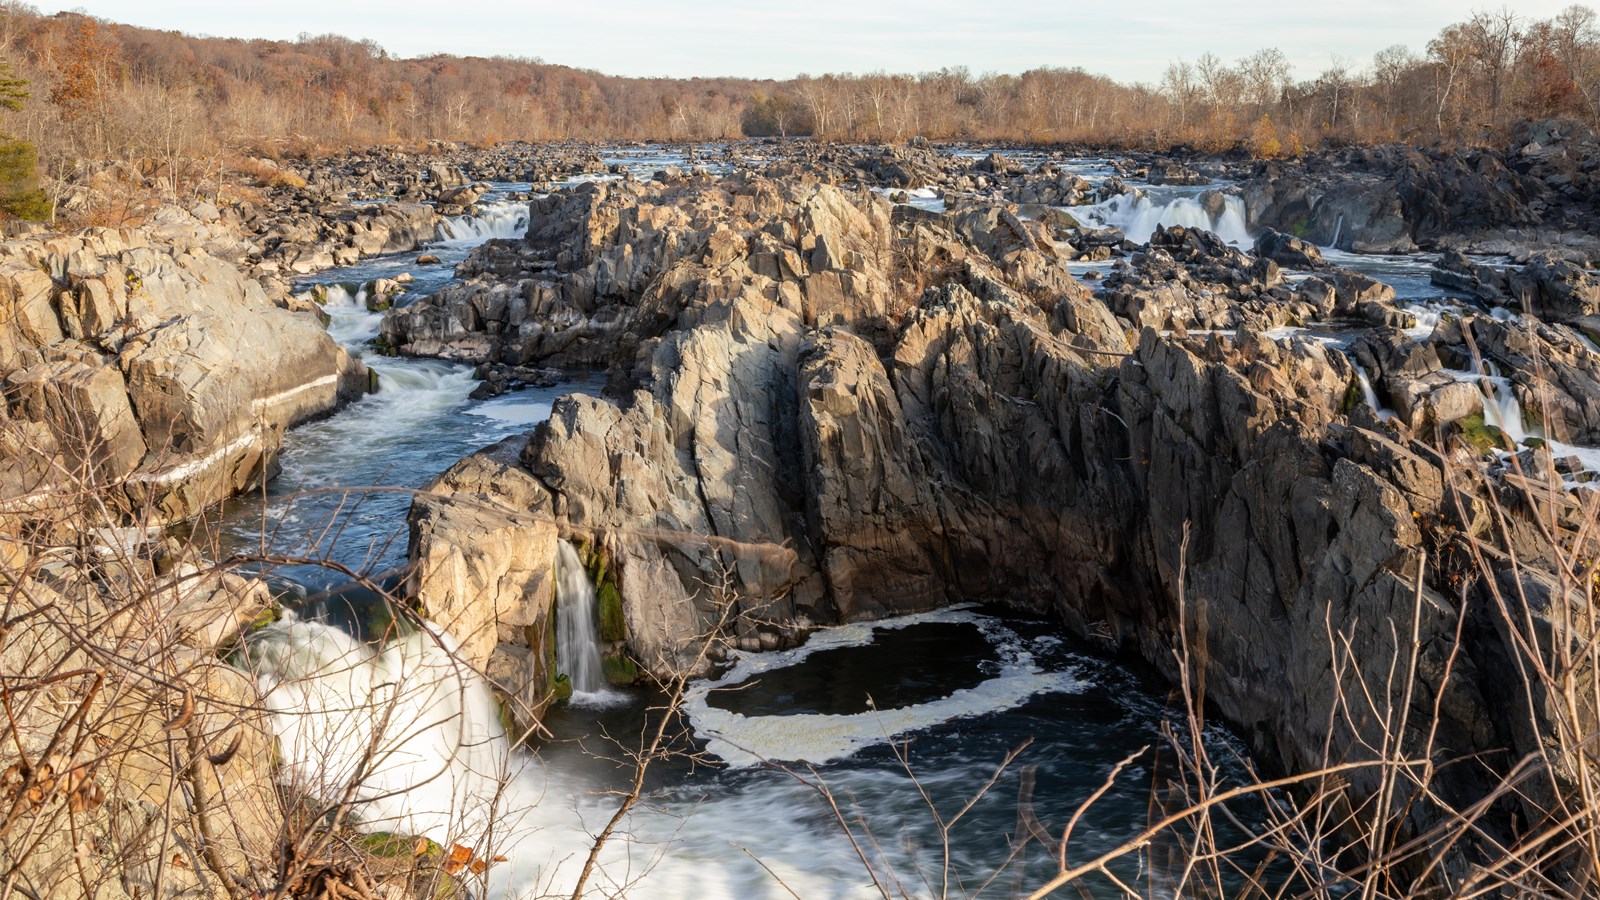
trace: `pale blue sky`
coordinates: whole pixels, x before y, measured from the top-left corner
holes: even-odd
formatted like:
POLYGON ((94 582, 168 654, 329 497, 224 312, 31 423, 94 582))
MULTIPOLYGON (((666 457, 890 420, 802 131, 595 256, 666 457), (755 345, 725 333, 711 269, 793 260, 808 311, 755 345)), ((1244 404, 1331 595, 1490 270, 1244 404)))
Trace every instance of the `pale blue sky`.
MULTIPOLYGON (((1281 48, 1294 63, 1296 78, 1314 77, 1336 54, 1365 66, 1375 51, 1399 42, 1420 52, 1439 29, 1493 3, 1440 0, 1346 0, 1326 2, 1168 0, 1020 2, 1016 0, 612 0, 605 2, 530 0, 514 4, 484 0, 434 0, 428 3, 321 0, 233 2, 210 0, 80 0, 74 3, 38 3, 46 13, 70 8, 129 24, 218 36, 292 39, 303 31, 372 39, 400 57, 445 52, 466 55, 517 55, 623 75, 732 75, 785 78, 804 72, 915 72, 964 65, 976 72, 1018 72, 1041 65, 1078 66, 1126 81, 1156 82, 1169 62, 1211 51, 1230 61, 1267 45, 1281 48)), ((1572 0, 1518 0, 1510 5, 1524 16, 1550 17, 1572 0)))

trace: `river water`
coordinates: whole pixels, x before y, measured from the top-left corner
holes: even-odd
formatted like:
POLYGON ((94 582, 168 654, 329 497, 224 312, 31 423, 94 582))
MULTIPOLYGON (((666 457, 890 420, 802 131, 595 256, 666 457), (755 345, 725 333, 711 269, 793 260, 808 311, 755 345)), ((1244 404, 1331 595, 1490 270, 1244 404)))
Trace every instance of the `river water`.
MULTIPOLYGON (((1166 692, 1153 681, 1063 635, 1057 627, 976 606, 823 630, 794 651, 736 655, 719 679, 691 685, 674 755, 651 768, 642 798, 604 851, 589 890, 596 896, 691 898, 927 896, 977 891, 1004 897, 1038 884, 1054 872, 1053 848, 1023 840, 1025 814, 1056 835, 1120 761, 1143 748, 1165 746, 1161 728, 1171 715, 1166 692), (982 796, 948 833, 939 827, 981 791, 982 796)), ((248 654, 274 715, 288 782, 311 795, 337 794, 367 747, 384 746, 385 757, 358 794, 357 815, 368 829, 420 834, 506 856, 475 887, 478 896, 569 895, 594 833, 611 817, 632 769, 616 760, 654 724, 659 696, 645 688, 607 694, 614 702, 558 706, 548 716, 549 735, 531 751, 509 747, 485 684, 453 663, 451 637, 427 628, 378 646, 359 641, 361 614, 324 598, 255 635, 248 654)), ((229 550, 324 558, 352 570, 379 574, 404 563, 409 494, 464 456, 543 421, 559 394, 596 387, 582 382, 473 402, 471 368, 449 362, 378 357, 368 347, 382 317, 365 309, 359 285, 406 272, 416 278, 402 303, 444 287, 472 246, 491 237, 516 237, 526 226, 526 205, 492 197, 479 220, 449 222, 430 251, 443 265, 418 266, 415 254, 374 259, 311 279, 328 287, 330 332, 379 373, 379 392, 287 435, 281 475, 260 495, 230 503, 221 526, 229 550)), ((1141 755, 1076 828, 1070 854, 1079 861, 1124 842, 1145 826, 1164 795, 1151 789, 1159 753, 1141 755)), ((349 580, 333 568, 305 563, 266 573, 287 590, 316 596, 349 580)), ((1202 740, 1233 777, 1243 777, 1244 753, 1227 731, 1208 727, 1202 740)), ((628 149, 605 157, 643 173, 690 160, 628 149)), ((1163 876, 1129 859, 1117 874, 1164 897, 1163 876)), ((1116 896, 1108 882, 1088 883, 1091 894, 1116 896)), ((1102 175, 1104 161, 1090 160, 1082 171, 1102 175)), ((496 185, 502 194, 528 185, 496 185)))

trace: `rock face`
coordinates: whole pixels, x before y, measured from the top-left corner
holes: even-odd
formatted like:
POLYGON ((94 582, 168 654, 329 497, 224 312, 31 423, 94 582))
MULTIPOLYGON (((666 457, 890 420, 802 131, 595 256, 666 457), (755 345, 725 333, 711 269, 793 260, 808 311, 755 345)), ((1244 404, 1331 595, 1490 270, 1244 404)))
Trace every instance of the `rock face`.
POLYGON ((551 681, 554 675, 553 612, 557 528, 549 517, 550 497, 543 485, 519 466, 520 454, 528 439, 515 437, 462 461, 426 487, 411 516, 411 594, 423 603, 427 615, 459 640, 464 658, 486 675, 510 700, 514 719, 524 723, 536 722, 553 697, 551 681))
POLYGON ((1459 252, 1447 251, 1433 270, 1432 280, 1435 284, 1460 291, 1481 300, 1527 311, 1549 322, 1572 323, 1600 313, 1600 274, 1575 264, 1552 252, 1534 253, 1523 266, 1500 270, 1490 265, 1475 263, 1459 252))
MULTIPOLYGON (((278 308, 261 285, 207 250, 227 237, 173 209, 141 231, 91 231, 75 237, 32 238, 0 245, 0 364, 10 417, 42 426, 28 452, 59 461, 50 482, 100 485, 165 521, 178 521, 269 476, 285 429, 327 411, 368 388, 368 373, 328 336, 315 318, 278 308)), ((16 481, 5 487, 12 497, 39 487, 16 481)))
MULTIPOLYGON (((531 436, 465 461, 416 506, 414 552, 424 606, 462 617, 516 652, 538 652, 514 630, 537 626, 549 601, 534 574, 554 534, 597 541, 613 566, 634 658, 657 672, 683 665, 731 604, 738 614, 716 639, 743 648, 785 642, 817 623, 870 618, 983 597, 1057 615, 1078 632, 1140 656, 1176 678, 1172 649, 1179 635, 1202 648, 1207 697, 1273 762, 1294 770, 1321 765, 1325 748, 1381 744, 1377 719, 1328 713, 1364 690, 1360 673, 1393 663, 1395 630, 1419 635, 1416 722, 1428 721, 1434 753, 1516 759, 1534 749, 1498 678, 1517 641, 1490 610, 1487 583, 1446 566, 1462 533, 1478 534, 1492 553, 1521 553, 1530 585, 1552 572, 1526 518, 1509 541, 1486 530, 1481 511, 1504 500, 1503 464, 1455 438, 1483 430, 1484 393, 1450 373, 1485 358, 1521 374, 1537 355, 1570 363, 1541 412, 1582 435, 1594 427, 1596 356, 1563 324, 1473 316, 1443 324, 1425 342, 1413 339, 1387 285, 1335 268, 1291 286, 1271 259, 1237 251, 1206 232, 1167 228, 1115 269, 1097 295, 1065 273, 1047 223, 1021 221, 1010 208, 891 212, 878 196, 745 176, 584 189, 539 205, 527 244, 486 249, 469 289, 390 316, 386 331, 400 346, 529 361, 611 360, 610 399, 569 395, 531 436), (1348 356, 1318 341, 1265 336, 1267 328, 1336 319, 1362 329, 1348 356), (1364 404, 1354 359, 1402 413, 1384 422, 1364 404), (492 504, 450 513, 448 498, 468 494, 492 504)), ((1442 774, 1435 786, 1457 804, 1480 798, 1496 764, 1442 774)), ((1286 238, 1266 250, 1297 252, 1286 238)), ((1358 794, 1377 786, 1357 773, 1358 794)))
POLYGON ((88 539, 49 547, 36 535, 32 544, 7 544, 7 576, 37 571, 39 578, 17 578, 12 624, 0 636, 0 665, 7 674, 9 715, 6 743, 0 749, 0 791, 6 798, 9 825, 0 839, 13 890, 36 897, 222 897, 220 878, 255 889, 268 887, 259 875, 275 854, 285 818, 274 776, 275 742, 253 680, 216 655, 240 630, 222 622, 232 610, 254 615, 267 595, 263 585, 189 567, 158 578, 140 548, 88 539), (138 658, 108 664, 128 647, 140 647, 138 658), (71 559, 74 553, 93 554, 96 575, 84 561, 71 559))
POLYGON ((1252 221, 1324 245, 1357 252, 1409 252, 1419 246, 1525 257, 1532 252, 1555 252, 1570 259, 1600 259, 1597 165, 1600 160, 1600 144, 1592 131, 1576 122, 1554 120, 1524 125, 1508 147, 1425 151, 1403 146, 1352 149, 1312 156, 1299 163, 1263 162, 1242 187, 1252 221))

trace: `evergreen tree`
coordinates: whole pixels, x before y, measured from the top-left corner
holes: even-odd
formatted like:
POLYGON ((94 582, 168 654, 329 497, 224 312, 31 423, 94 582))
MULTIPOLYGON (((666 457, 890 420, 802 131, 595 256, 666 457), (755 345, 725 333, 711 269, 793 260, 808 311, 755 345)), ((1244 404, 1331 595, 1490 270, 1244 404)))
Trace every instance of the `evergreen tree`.
MULTIPOLYGON (((49 218, 51 211, 48 199, 38 183, 38 156, 36 148, 28 142, 0 133, 0 213, 13 217, 37 221, 49 218)), ((9 64, 0 61, 0 108, 12 111, 20 109, 24 100, 29 96, 27 89, 29 82, 14 76, 9 64)))

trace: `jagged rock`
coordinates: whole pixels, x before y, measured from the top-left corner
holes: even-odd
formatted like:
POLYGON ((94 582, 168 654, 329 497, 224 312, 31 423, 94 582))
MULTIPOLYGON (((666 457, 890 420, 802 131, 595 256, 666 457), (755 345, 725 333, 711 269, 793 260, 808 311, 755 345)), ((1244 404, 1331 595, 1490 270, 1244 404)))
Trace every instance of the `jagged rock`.
POLYGON ((1209 184, 1211 179, 1185 165, 1176 161, 1166 160, 1151 166, 1148 171, 1147 180, 1151 185, 1179 185, 1188 186, 1209 184))
POLYGON ((1254 249, 1257 255, 1268 258, 1281 265, 1291 268, 1306 270, 1317 270, 1327 266, 1318 247, 1298 238, 1269 228, 1257 237, 1254 249))
MULTIPOLYGON (((1377 746, 1385 739, 1378 719, 1328 717, 1341 699, 1362 694, 1359 664, 1391 665, 1395 634, 1418 634, 1417 721, 1429 720, 1436 750, 1518 745, 1511 759, 1536 748, 1509 733, 1496 659, 1511 646, 1469 598, 1422 563, 1440 522, 1492 541, 1489 489, 1445 466, 1491 473, 1488 455, 1451 443, 1460 420, 1483 408, 1479 387, 1458 377, 1467 341, 1518 378, 1537 356, 1571 368, 1545 418, 1593 426, 1592 355, 1565 326, 1474 317, 1444 322, 1427 342, 1411 340, 1388 285, 1336 268, 1291 287, 1276 262, 1242 253, 1201 229, 1159 229, 1147 249, 1117 262, 1098 297, 1064 273, 1052 225, 983 199, 962 200, 941 216, 891 212, 881 198, 805 181, 683 176, 646 184, 587 186, 541 202, 527 243, 486 248, 466 266, 479 280, 461 293, 389 317, 385 333, 416 346, 478 347, 508 363, 569 352, 552 334, 584 335, 611 364, 610 400, 570 395, 528 440, 514 474, 507 449, 472 464, 539 487, 511 507, 545 502, 560 534, 597 541, 617 576, 632 653, 645 667, 665 671, 687 663, 698 637, 730 607, 760 617, 765 635, 986 597, 1056 614, 1074 630, 1177 675, 1171 646, 1179 623, 1200 641, 1208 698, 1266 756, 1291 770, 1321 765, 1327 747, 1377 746), (1334 316, 1369 325, 1345 353, 1310 338, 1271 339, 1266 327, 1334 316), (1400 415, 1384 422, 1362 402, 1356 362, 1400 415), (1450 651, 1456 634, 1473 643, 1458 658, 1450 651)), ((1350 213, 1364 243, 1394 227, 1396 210, 1375 193, 1350 213)), ((1458 766, 1435 784, 1454 804, 1482 798, 1481 776, 1458 766)), ((770 646, 745 620, 717 637, 738 647, 770 646)), ((1351 790, 1369 797, 1378 780, 1356 772, 1351 790)))
POLYGON ((518 673, 524 681, 500 681, 501 688, 518 697, 537 715, 551 699, 549 656, 554 652, 549 640, 553 619, 557 530, 547 489, 518 465, 528 438, 513 437, 458 463, 425 487, 411 510, 409 591, 430 618, 459 640, 464 658, 478 668, 490 667, 503 646, 505 665, 528 656, 520 666, 510 666, 505 674, 518 673))
MULTIPOLYGON (((94 463, 95 476, 159 518, 176 522, 259 481, 269 472, 284 430, 367 390, 368 373, 327 335, 318 321, 280 308, 259 284, 230 263, 209 255, 203 247, 220 239, 214 230, 182 210, 167 210, 142 231, 91 230, 75 237, 43 237, 0 244, 0 303, 8 309, 0 328, 0 371, 5 373, 11 414, 47 425, 67 459, 94 463)), ((68 466, 63 476, 82 478, 86 472, 68 466)))

